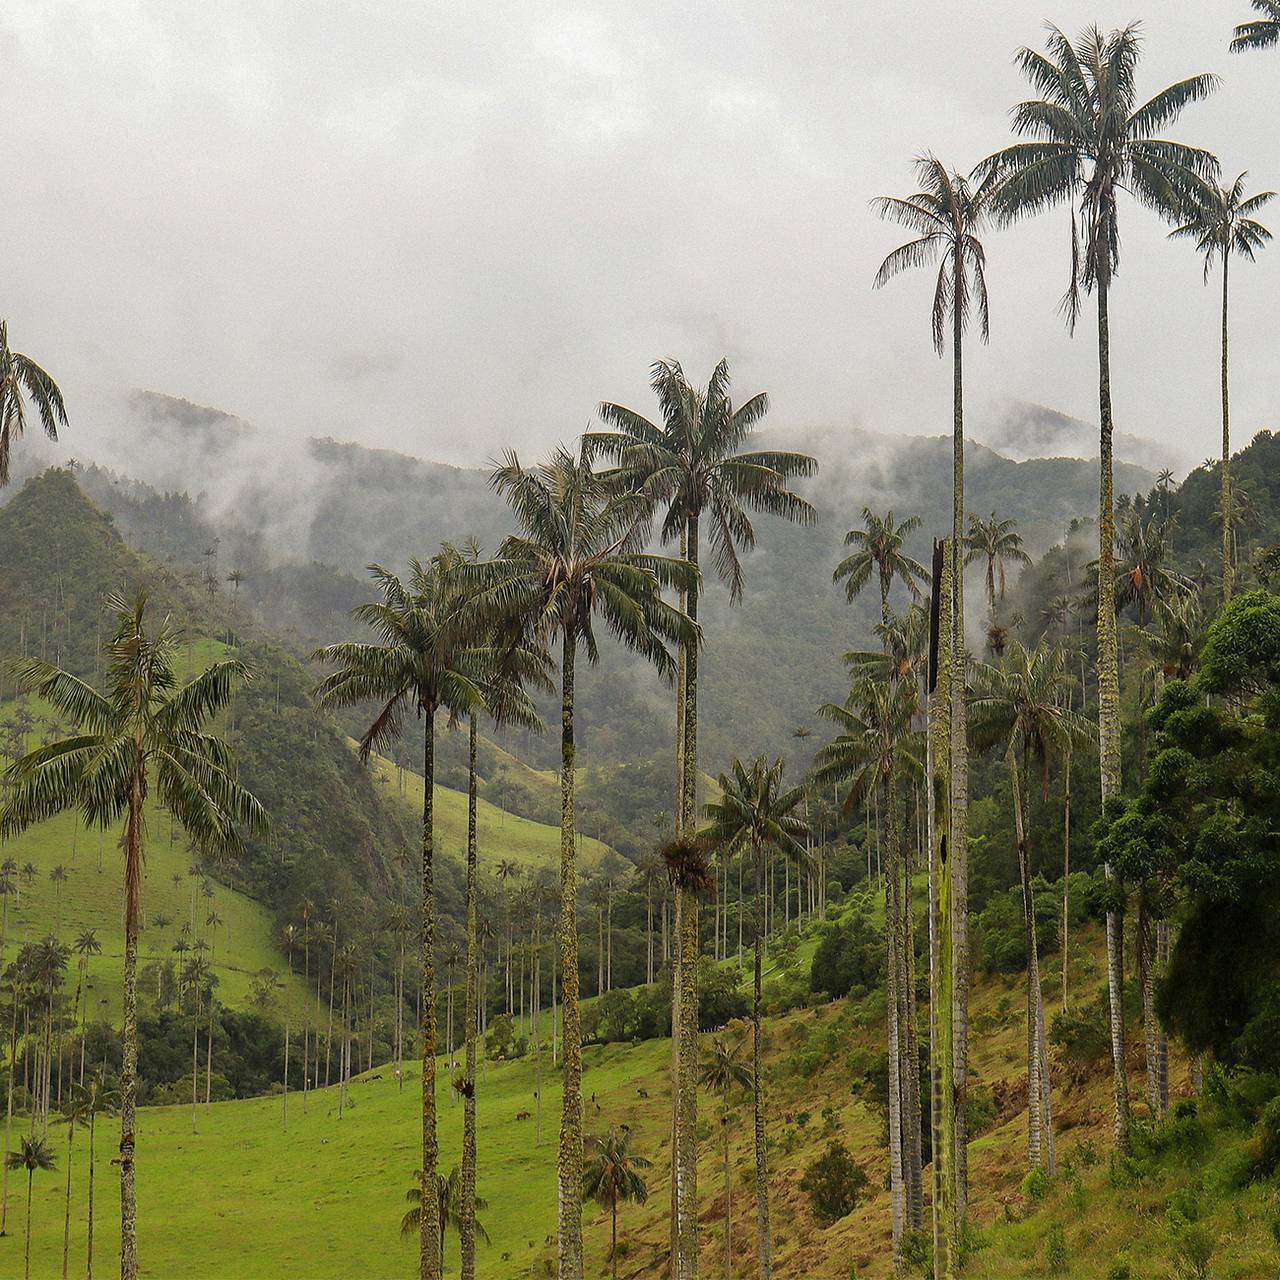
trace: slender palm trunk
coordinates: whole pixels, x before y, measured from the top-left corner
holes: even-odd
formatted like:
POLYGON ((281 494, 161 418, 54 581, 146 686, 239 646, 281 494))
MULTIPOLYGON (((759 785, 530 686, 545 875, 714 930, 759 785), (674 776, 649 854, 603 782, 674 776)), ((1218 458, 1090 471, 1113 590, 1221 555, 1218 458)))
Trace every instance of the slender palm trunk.
POLYGON ((67 1163, 64 1202, 64 1231, 62 1269, 62 1280, 67 1280, 69 1265, 69 1238, 71 1207, 71 1188, 74 1124, 74 1120, 68 1120, 68 1129, 67 1163))
POLYGON ((902 1106, 902 1064, 900 1022, 901 998, 899 875, 899 857, 896 815, 896 780, 891 776, 885 785, 888 834, 885 892, 885 925, 887 964, 888 1121, 889 1131, 892 1254, 895 1267, 901 1263, 905 1205, 902 1106))
POLYGON ((576 634, 567 626, 564 633, 562 662, 560 927, 563 992, 563 1080, 562 1115, 558 1157, 558 1259, 560 1280, 583 1280, 581 1197, 583 1147, 581 1079, 582 1068, 577 921, 576 912, 577 876, 574 807, 575 790, 574 693, 576 634))
POLYGON ((31 1221, 32 1207, 32 1192, 33 1170, 28 1168, 28 1192, 26 1206, 25 1237, 25 1261, 24 1280, 30 1280, 31 1221))
MULTIPOLYGON (((970 976, 968 918, 968 770, 965 621, 963 559, 965 506, 964 486, 963 312, 953 305, 953 503, 951 549, 952 560, 950 614, 950 786, 949 809, 953 1006, 953 1030, 955 1213, 958 1220, 965 1217, 967 1206, 967 1055, 970 976)), ((963 274, 963 257, 957 245, 955 269, 963 274)))
POLYGON ((1020 771, 1012 743, 1006 755, 1011 777, 1015 827, 1015 837, 1023 902, 1027 963, 1026 1009, 1027 1025, 1028 1161, 1030 1168, 1040 1168, 1044 1163, 1044 1145, 1045 1119, 1042 1095, 1041 1062, 1039 1031, 1042 1021, 1042 1012, 1033 896, 1023 812, 1020 771))
POLYGON ((922 1119, 919 1084, 919 1058, 915 985, 914 933, 912 907, 913 862, 908 848, 903 850, 900 944, 903 1067, 902 1072, 904 1127, 904 1178, 907 1197, 907 1225, 910 1230, 917 1231, 923 1228, 922 1119))
POLYGON ((477 886, 478 874, 477 822, 477 717, 473 711, 469 724, 468 823, 466 873, 466 919, 467 937, 465 1017, 465 1060, 463 1094, 464 1107, 459 1226, 462 1280, 475 1280, 475 1217, 477 1147, 476 1110, 476 1052, 478 981, 478 927, 477 886))
POLYGON ((698 929, 699 907, 696 891, 682 885, 678 890, 681 926, 678 942, 680 957, 681 991, 679 1024, 677 1030, 679 1042, 678 1075, 676 1081, 676 1158, 678 1239, 676 1280, 695 1280, 698 1268, 696 1103, 698 1030, 698 1004, 695 982, 698 958, 698 929))
POLYGON ((137 1086, 137 979, 138 935, 141 922, 140 898, 143 819, 143 777, 138 773, 133 780, 126 833, 125 866, 126 893, 121 1094, 121 1138, 119 1148, 119 1163, 121 1183, 121 1280, 136 1280, 138 1272, 137 1245, 137 1210, 135 1169, 137 1086))
POLYGON ((612 1280, 617 1280, 617 1199, 616 1194, 611 1201, 611 1245, 610 1252, 612 1280))
POLYGON ((732 1225, 732 1172, 730 1158, 730 1116, 727 1092, 722 1101, 721 1127, 722 1135, 725 1208, 724 1257, 724 1280, 732 1280, 733 1258, 732 1225))
MULTIPOLYGON (((1100 488, 1097 628, 1100 771, 1103 808, 1121 793, 1121 763, 1118 648, 1114 584, 1113 424, 1110 383, 1108 281, 1104 278, 1098 283, 1098 328, 1100 420, 1100 488)), ((1126 1154, 1129 1149, 1129 1102, 1126 1066, 1123 1000, 1123 914, 1113 907, 1106 915, 1107 959, 1113 1077, 1113 1125, 1116 1148, 1126 1154)), ((1103 869, 1109 883, 1114 879, 1113 868, 1107 863, 1103 869)))
POLYGON ((0 1192, 0 1239, 7 1235, 7 1220, 9 1181, 9 1157, 11 1149, 14 1086, 17 1060, 17 1041, 18 984, 15 975, 12 1006, 9 1065, 6 1094, 5 1145, 3 1179, 3 1188, 0 1192))
POLYGON ((764 1110, 764 1089, 762 1065, 762 962, 765 925, 764 896, 765 865, 762 851, 757 843, 754 850, 758 881, 755 898, 755 929, 752 1022, 753 1030, 753 1054, 752 1073, 758 1268, 759 1280, 770 1280, 772 1272, 766 1140, 764 1110))
POLYGON ((86 1280, 92 1280, 94 1225, 95 1132, 96 1113, 91 1112, 89 1123, 89 1153, 87 1203, 87 1249, 86 1280))
POLYGON ((434 786, 434 744, 435 707, 426 709, 424 737, 424 788, 421 855, 421 930, 420 934, 422 1069, 422 1166, 420 1256, 420 1280, 439 1280, 441 1273, 440 1238, 435 1226, 439 1217, 438 1139, 436 1125, 436 1002, 434 956, 435 940, 433 796, 434 786))
POLYGON ((1232 598, 1234 571, 1231 551, 1232 497, 1230 478, 1230 431, 1228 363, 1228 282, 1229 250, 1223 251, 1221 338, 1221 383, 1222 439, 1221 492, 1223 599, 1228 604, 1232 598))
POLYGON ((1072 743, 1069 735, 1066 742, 1063 772, 1063 893, 1061 939, 1062 965, 1062 1002, 1064 1011, 1069 1007, 1068 982, 1069 967, 1070 835, 1071 813, 1071 783, 1072 743))

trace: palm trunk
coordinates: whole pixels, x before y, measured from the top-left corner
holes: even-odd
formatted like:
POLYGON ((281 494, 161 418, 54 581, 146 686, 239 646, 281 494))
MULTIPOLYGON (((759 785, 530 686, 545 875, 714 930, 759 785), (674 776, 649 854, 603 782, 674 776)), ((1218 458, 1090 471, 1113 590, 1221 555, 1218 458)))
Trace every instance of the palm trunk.
MULTIPOLYGON (((1169 1102, 1169 1082, 1168 1037, 1163 1027, 1159 1027, 1157 1048, 1158 1058, 1158 1093, 1162 1114, 1167 1113, 1169 1102)), ((1156 952, 1157 964, 1161 973, 1166 973, 1168 964, 1170 943, 1168 919, 1162 918, 1157 922, 1156 937, 1156 952)))
POLYGON ((560 872, 561 908, 561 962, 563 989, 563 1079, 562 1115, 558 1157, 558 1259, 560 1280, 583 1280, 581 1197, 583 1147, 581 1079, 582 1067, 577 921, 576 912, 577 876, 574 813, 575 782, 574 699, 575 633, 567 626, 563 635, 561 754, 561 849, 560 872))
POLYGON ((15 975, 11 1021, 10 1056, 6 1093, 5 1150, 4 1155, 3 1188, 0 1192, 0 1239, 7 1235, 7 1219, 9 1178, 13 1107, 14 1081, 17 1059, 17 1034, 18 984, 15 975))
POLYGON ((1028 1159, 1029 1166, 1033 1169, 1041 1167, 1043 1160, 1043 1116, 1038 1028, 1039 1024, 1039 978, 1037 941, 1035 931, 1034 908, 1023 814, 1019 767, 1012 743, 1006 755, 1011 778, 1015 826, 1015 836, 1022 893, 1027 959, 1026 1011, 1027 1021, 1028 1159))
POLYGON ((922 1122, 919 1085, 919 1055, 916 1019, 915 970, 912 905, 912 861, 909 850, 903 849, 900 946, 902 1013, 904 1148, 904 1178, 907 1197, 907 1226, 913 1232, 923 1228, 922 1122))
POLYGON ((435 1227, 439 1216, 438 1139, 436 1125, 436 1004, 434 957, 435 938, 433 797, 434 787, 434 741, 435 707, 426 710, 424 738, 424 788, 421 857, 421 931, 420 935, 422 1067, 422 1166, 420 1256, 420 1280, 439 1280, 441 1273, 441 1255, 439 1235, 435 1227))
POLYGON ((1068 987, 1069 959, 1068 954, 1069 924, 1069 901, 1071 794, 1072 745, 1069 735, 1066 743, 1063 773, 1063 896, 1061 938, 1062 964, 1062 1001, 1064 1012, 1068 1007, 1069 1002, 1068 987))
POLYGON ((137 1211, 135 1165, 137 1085, 137 978, 138 936, 141 920, 140 896, 143 819, 143 778, 135 774, 131 791, 125 845, 125 885, 126 891, 121 1094, 121 1138, 119 1148, 119 1161, 121 1184, 121 1280, 137 1280, 138 1268, 136 1237, 137 1231, 137 1211))
POLYGON ((1160 1120, 1164 1113, 1161 1085, 1161 1040, 1159 1024, 1155 1009, 1156 923, 1151 917, 1149 897, 1145 890, 1139 894, 1137 925, 1139 977, 1141 989, 1142 1001, 1147 1101, 1151 1116, 1160 1120))
POLYGON ((895 792, 896 780, 891 776, 886 784, 886 806, 888 829, 885 889, 885 925, 887 960, 888 1123, 889 1131, 892 1257, 895 1267, 901 1263, 905 1205, 902 1108, 902 1064, 900 1026, 901 993, 899 880, 895 792))
POLYGON ((679 1042, 675 1139, 676 1154, 677 1260, 675 1272, 677 1280, 696 1280, 698 1265, 698 1229, 696 1104, 698 1041, 698 1005, 696 985, 699 907, 695 891, 683 885, 677 890, 680 901, 679 970, 681 989, 677 1034, 679 1042))
POLYGON ((62 1280, 67 1280, 69 1265, 69 1239, 71 1204, 71 1185, 74 1127, 74 1121, 68 1119, 68 1136, 67 1163, 64 1204, 64 1232, 62 1270, 62 1280))
POLYGON ((611 1245, 610 1252, 612 1280, 617 1280, 618 1273, 617 1268, 617 1200, 616 1195, 611 1201, 611 1245))
POLYGON ((755 898, 755 929, 752 1021, 753 1031, 753 1063, 752 1068, 755 1182, 757 1209, 758 1280, 770 1280, 772 1273, 767 1164, 762 1063, 762 971, 763 938, 765 926, 763 889, 766 866, 758 843, 754 850, 758 880, 755 898))
MULTIPOLYGON (((1100 419, 1100 487, 1097 640, 1098 654, 1100 777, 1103 807, 1121 794, 1121 761, 1118 650, 1114 584, 1113 424, 1110 386, 1108 281, 1104 278, 1098 283, 1098 327, 1100 419)), ((1113 1071, 1113 1127, 1117 1151, 1129 1152, 1129 1107, 1123 1005, 1123 914, 1117 909, 1107 911, 1106 923, 1110 1029, 1113 1071)), ((1107 863, 1103 869, 1109 884, 1115 879, 1112 867, 1107 863)))
POLYGON ((1232 599, 1234 571, 1231 551, 1232 499, 1230 479, 1230 439, 1228 353, 1228 270, 1230 250, 1222 253, 1223 272, 1222 285, 1221 351, 1222 460, 1221 471, 1222 555, 1224 605, 1232 599))
MULTIPOLYGON (((968 1014, 970 984, 968 898, 968 757, 966 688, 967 676, 963 560, 965 505, 964 494, 963 313, 953 305, 953 504, 951 550, 952 557, 950 627, 950 791, 949 804, 953 1005, 955 1209, 957 1220, 964 1219, 967 1207, 967 1070, 968 1014)), ((957 246, 956 268, 963 272, 963 259, 957 246)))
POLYGON ((723 1163, 725 1206, 724 1265, 724 1280, 732 1280, 733 1247, 732 1238, 732 1172, 730 1158, 730 1134, 729 1125, 730 1119, 727 1094, 723 1101, 721 1121, 723 1152, 723 1163))
POLYGON ((94 1225, 95 1128, 96 1113, 91 1112, 89 1126, 89 1155, 87 1205, 87 1251, 86 1280, 92 1280, 94 1225))
POLYGON ((28 1191, 26 1207, 25 1236, 25 1261, 24 1280, 30 1280, 31 1221, 32 1203, 32 1192, 33 1170, 28 1168, 28 1191))
POLYGON ((478 863, 477 830, 477 717, 473 711, 469 724, 468 821, 466 880, 467 969, 465 1007, 465 1061, 463 1095, 464 1104, 459 1227, 462 1280, 474 1280, 476 1244, 475 1219, 477 1144, 475 1087, 476 1083, 476 1047, 478 980, 478 912, 477 899, 478 863))

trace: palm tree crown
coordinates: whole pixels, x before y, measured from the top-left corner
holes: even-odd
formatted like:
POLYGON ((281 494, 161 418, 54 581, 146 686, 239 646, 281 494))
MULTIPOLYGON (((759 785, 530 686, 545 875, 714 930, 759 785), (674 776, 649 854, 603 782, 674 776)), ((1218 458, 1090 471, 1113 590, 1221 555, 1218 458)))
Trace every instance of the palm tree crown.
POLYGON ((1252 8, 1263 17, 1238 25, 1235 29, 1230 45, 1231 52, 1242 52, 1252 49, 1275 47, 1280 41, 1280 0, 1251 0, 1252 8))
POLYGON ((1014 132, 1023 139, 984 161, 976 171, 994 184, 990 196, 999 217, 1007 222, 1077 198, 1079 223, 1072 221, 1072 274, 1063 307, 1073 327, 1080 310, 1080 292, 1108 285, 1120 263, 1118 196, 1123 191, 1172 221, 1193 203, 1218 172, 1218 162, 1209 152, 1157 136, 1188 105, 1210 95, 1218 79, 1205 73, 1179 81, 1139 104, 1134 77, 1140 52, 1140 26, 1136 23, 1107 34, 1091 26, 1073 43, 1058 27, 1049 26, 1046 53, 1023 47, 1016 62, 1042 97, 1017 104, 1012 115, 1014 132))
POLYGON ((49 440, 57 440, 57 426, 67 424, 67 416, 61 391, 50 375, 29 357, 10 349, 7 322, 0 319, 0 488, 9 483, 10 455, 13 441, 22 437, 26 422, 25 398, 29 397, 36 407, 42 426, 49 440))
POLYGON ((1197 251, 1204 257, 1204 270, 1206 281, 1214 262, 1234 254, 1253 262, 1256 252, 1272 240, 1271 232, 1253 217, 1277 194, 1268 190, 1246 197, 1245 186, 1246 173, 1241 173, 1229 187, 1210 182, 1204 184, 1186 220, 1169 232, 1170 237, 1195 240, 1197 251))
POLYGON ((852 602, 875 574, 880 588, 882 624, 889 624, 889 595, 894 581, 901 581, 913 596, 919 594, 917 584, 928 579, 925 567, 904 551, 905 541, 920 528, 919 516, 912 516, 896 524, 892 510, 881 516, 865 506, 862 512, 863 528, 848 531, 844 540, 845 546, 857 548, 838 563, 833 573, 833 581, 844 579, 847 599, 852 602))
POLYGON ((969 529, 965 539, 964 565, 985 559, 986 568, 985 581, 989 606, 994 610, 997 599, 1003 599, 1006 593, 1006 564, 1011 561, 1024 564, 1031 563, 1031 556, 1024 550, 1022 536, 1016 532, 1016 522, 1013 518, 999 519, 993 511, 989 519, 974 515, 969 517, 969 529))
POLYGON ((816 473, 817 461, 802 453, 774 450, 741 451, 770 407, 766 393, 758 393, 736 408, 730 397, 730 376, 727 361, 719 361, 704 392, 691 386, 679 362, 670 359, 654 362, 649 380, 662 408, 661 426, 623 405, 606 402, 599 405, 599 415, 613 431, 588 433, 583 442, 587 455, 606 455, 616 463, 615 477, 624 487, 643 491, 653 502, 667 507, 661 530, 663 542, 676 542, 689 523, 707 515, 713 564, 735 600, 742 596, 743 574, 738 552, 752 550, 756 539, 749 513, 764 513, 806 525, 814 521, 813 507, 788 489, 788 480, 816 473))
POLYGON ((640 1171, 651 1167, 651 1161, 630 1151, 631 1131, 612 1129, 606 1136, 588 1139, 586 1143, 586 1158, 583 1170, 583 1195, 605 1207, 612 1208, 625 1201, 644 1204, 648 1196, 647 1184, 640 1171))
POLYGON ((917 234, 916 238, 898 247, 883 260, 873 283, 879 288, 900 272, 939 261, 931 318, 933 342, 939 354, 944 352, 949 319, 961 334, 975 311, 984 342, 989 338, 989 304, 985 276, 986 254, 978 235, 987 212, 987 189, 946 168, 936 157, 927 154, 915 162, 921 190, 906 198, 878 197, 872 201, 873 211, 917 234))

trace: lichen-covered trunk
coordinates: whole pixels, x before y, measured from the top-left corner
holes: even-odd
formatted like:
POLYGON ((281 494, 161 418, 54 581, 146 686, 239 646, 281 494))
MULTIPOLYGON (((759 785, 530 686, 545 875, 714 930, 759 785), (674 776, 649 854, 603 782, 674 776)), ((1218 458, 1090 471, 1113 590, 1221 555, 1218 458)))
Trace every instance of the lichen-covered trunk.
POLYGON ((439 1215, 438 1140, 436 1117, 436 1037, 434 855, 434 827, 433 816, 435 707, 425 710, 424 745, 424 791, 421 840, 420 1003, 422 1070, 421 1116, 422 1120, 421 1215, 419 1265, 421 1280, 439 1280, 441 1273, 440 1239, 436 1225, 439 1215))
POLYGON ((464 1101, 459 1227, 462 1280, 474 1280, 476 1261, 476 1233, 475 1229, 477 1149, 476 1070, 478 1007, 478 949, 477 746, 477 717, 473 711, 469 724, 468 825, 466 873, 466 909, 467 951, 466 961, 464 1101))
POLYGON ((919 1084, 919 1057, 915 984, 914 928, 912 906, 913 861, 909 842, 902 845, 902 888, 900 896, 900 948, 902 1013, 901 1042, 903 1057, 902 1073, 904 1136, 904 1179, 906 1195, 906 1222, 909 1230, 920 1231, 923 1227, 922 1117, 919 1084))
POLYGON ((1070 735, 1066 742, 1063 772, 1063 893, 1061 935, 1062 969, 1062 1000, 1064 1011, 1069 1007, 1069 914, 1070 892, 1069 883, 1070 865, 1071 784, 1072 746, 1070 735))
MULTIPOLYGON (((967 1063, 969 987, 970 983, 968 902, 968 756, 966 686, 967 676, 963 567, 965 503, 964 498, 963 315, 957 307, 953 309, 953 470, 952 555, 950 630, 950 795, 949 799, 953 1004, 954 1144, 956 1200, 955 1213, 962 1220, 967 1210, 967 1063)), ((964 270, 958 247, 956 268, 964 270)))
POLYGON ((752 1074, 755 1177, 757 1219, 758 1280, 770 1280, 772 1273, 767 1161, 764 1107, 764 1088, 762 1062, 762 963, 765 920, 764 907, 764 890, 765 864, 762 850, 758 844, 753 850, 757 872, 757 888, 755 898, 755 928, 752 1021, 753 1031, 753 1051, 752 1074))
POLYGON ((1223 598, 1226 604, 1232 599, 1234 571, 1231 549, 1232 497, 1230 478, 1230 438, 1228 348, 1228 280, 1229 252, 1223 252, 1221 336, 1221 390, 1222 434, 1221 495, 1223 598))
MULTIPOLYGON (((1100 772, 1102 806, 1119 797, 1121 784, 1121 756, 1117 622, 1115 608, 1113 454, 1113 424, 1110 381, 1108 283, 1104 278, 1098 284, 1098 326, 1100 434, 1099 538, 1097 627, 1100 772)), ((1126 1068, 1123 999, 1123 914, 1114 907, 1106 915, 1107 960, 1110 1034, 1113 1071, 1113 1125, 1116 1148, 1126 1154, 1129 1149, 1129 1100, 1126 1068)), ((1113 869, 1107 863, 1103 869, 1109 884, 1114 881, 1113 869)))
POLYGON ((723 1167, 725 1206, 724 1255, 724 1280, 732 1280, 733 1260, 732 1221, 732 1171, 730 1157, 730 1114, 727 1095, 722 1102, 721 1124, 723 1152, 723 1167))
POLYGON ((575 773, 574 710, 574 679, 576 635, 566 627, 563 638, 562 679, 561 768, 560 944, 562 981, 563 1086, 562 1111, 558 1157, 558 1259, 560 1280, 583 1280, 581 1196, 583 1146, 581 1081, 582 1067, 578 951, 576 915, 577 876, 574 813, 575 773))
MULTIPOLYGON (((698 1268, 697 1129, 697 971, 699 928, 699 909, 696 894, 683 887, 677 890, 679 922, 675 976, 679 991, 676 1007, 679 1016, 674 1060, 675 1122, 673 1158, 675 1183, 675 1275, 678 1280, 695 1280, 698 1268)), ((695 642, 684 645, 684 667, 680 796, 681 829, 687 838, 697 829, 696 798, 698 749, 697 730, 698 651, 695 642)), ((696 570, 698 566, 698 521, 695 515, 687 521, 684 543, 687 562, 696 570)), ((685 607, 688 617, 696 623, 698 612, 698 584, 693 580, 686 591, 685 607)))
POLYGON ((137 979, 138 937, 141 919, 140 901, 144 781, 140 774, 135 776, 131 791, 125 843, 125 949, 124 953, 121 1097, 121 1137, 119 1147, 119 1162, 121 1185, 121 1280, 136 1280, 138 1274, 136 1177, 135 1172, 137 1087, 137 979))
POLYGON ((900 949, 899 866, 896 827, 896 805, 893 799, 897 781, 891 777, 886 785, 887 843, 885 899, 887 974, 888 1125, 889 1131, 892 1255, 895 1266, 901 1262, 905 1204, 904 1181, 900 1020, 901 1003, 899 953, 900 949))

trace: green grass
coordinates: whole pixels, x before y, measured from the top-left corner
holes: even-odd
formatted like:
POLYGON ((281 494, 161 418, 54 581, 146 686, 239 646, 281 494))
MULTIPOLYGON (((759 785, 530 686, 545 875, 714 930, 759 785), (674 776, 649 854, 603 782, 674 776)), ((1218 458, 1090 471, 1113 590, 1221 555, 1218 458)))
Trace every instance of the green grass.
MULTIPOLYGON (((487 860, 493 864, 502 859, 509 859, 525 869, 533 870, 558 866, 561 835, 558 828, 507 812, 480 797, 477 802, 477 840, 487 860)), ((465 860, 467 833, 467 794, 437 785, 434 789, 434 810, 437 850, 460 861, 465 860)), ((424 785, 421 774, 400 768, 386 758, 375 755, 371 757, 370 767, 377 782, 387 791, 420 815, 422 807, 424 785)), ((609 846, 591 837, 579 836, 579 856, 583 866, 596 867, 610 852, 609 846)))

